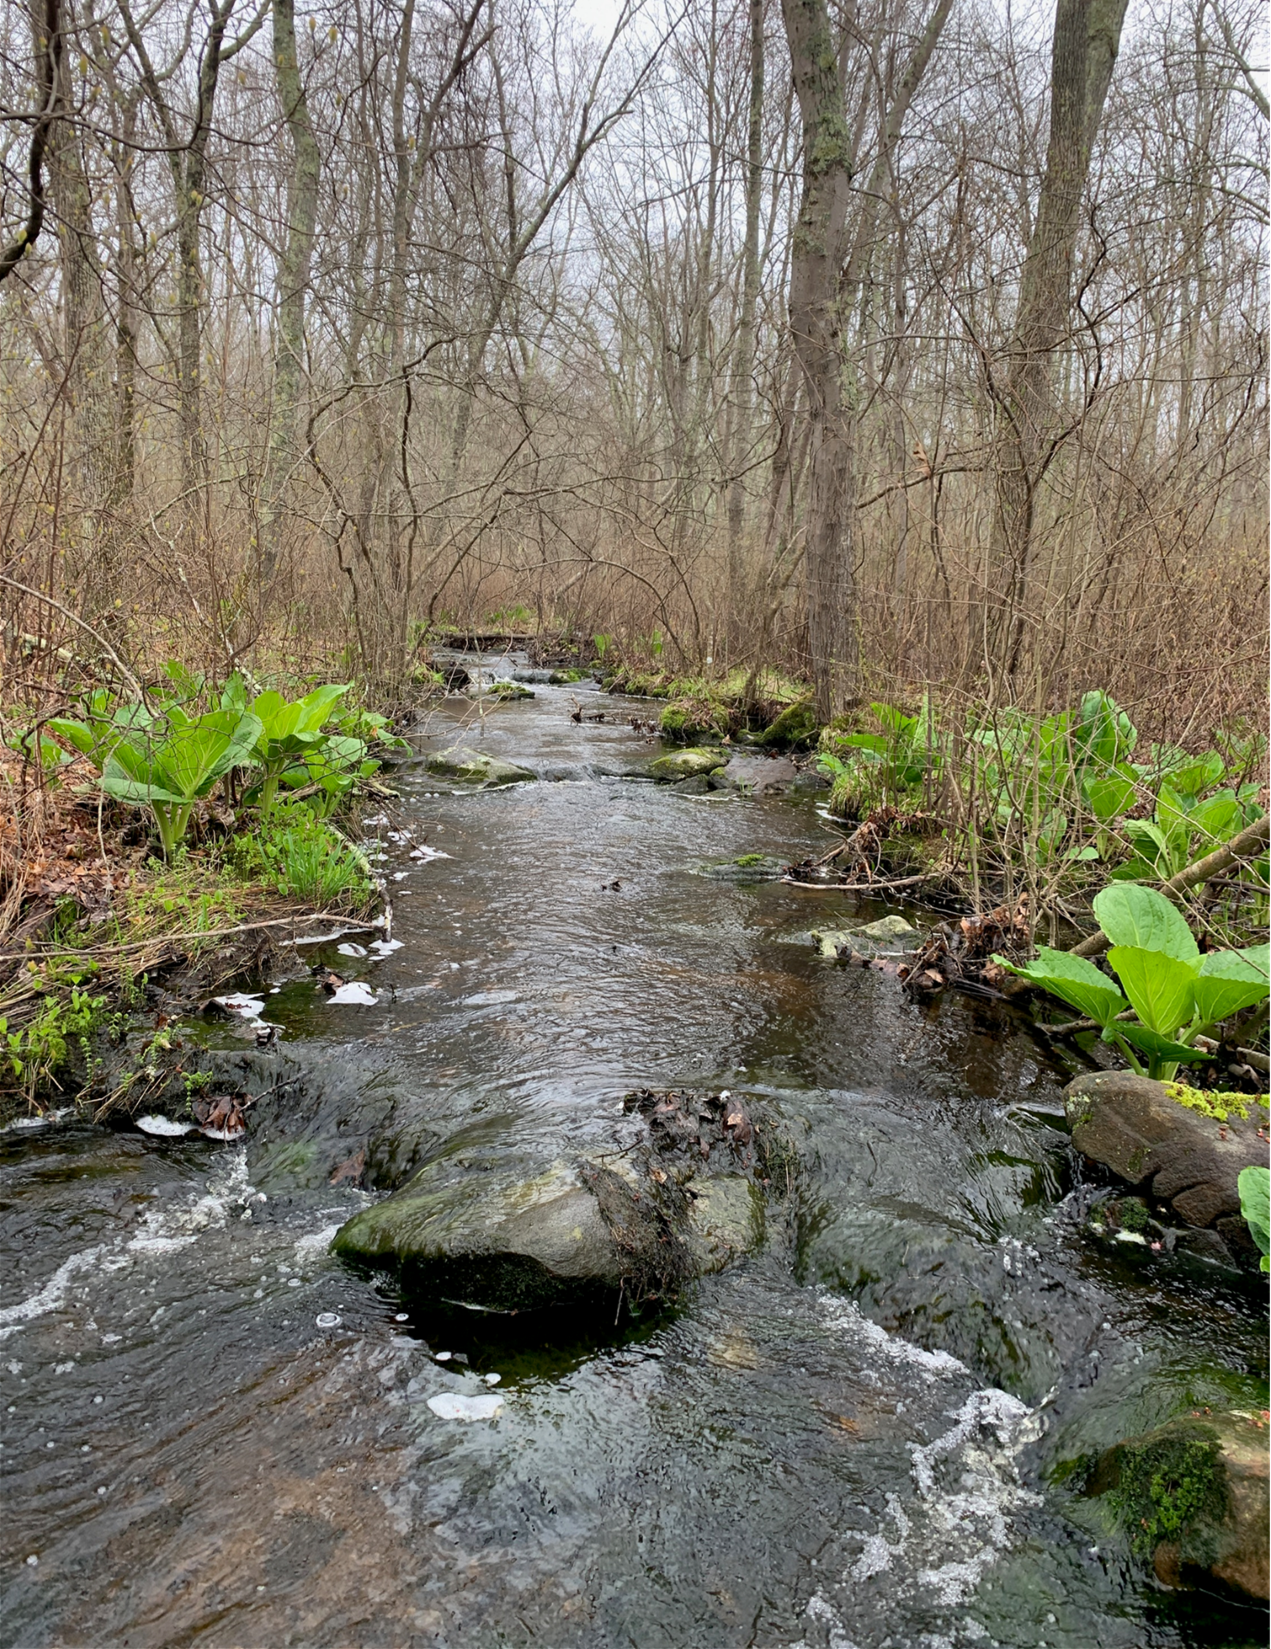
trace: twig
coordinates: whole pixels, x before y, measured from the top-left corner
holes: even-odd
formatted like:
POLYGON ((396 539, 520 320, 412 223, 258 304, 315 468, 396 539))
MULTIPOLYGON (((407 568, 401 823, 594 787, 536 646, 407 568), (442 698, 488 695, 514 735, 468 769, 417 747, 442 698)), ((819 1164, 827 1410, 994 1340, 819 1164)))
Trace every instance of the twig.
POLYGON ((31 588, 0 572, 0 582, 50 606, 94 638, 120 670, 139 699, 145 698, 140 683, 109 642, 95 629, 55 599, 37 590, 31 588))
POLYGON ((63 957, 88 957, 98 950, 108 951, 113 955, 129 954, 157 945, 178 946, 190 941, 203 940, 292 924, 331 920, 351 920, 345 914, 337 911, 324 911, 244 923, 225 928, 160 934, 128 944, 0 954, 0 962, 40 961, 63 957))
POLYGON ((851 892, 862 893, 892 891, 905 888, 932 879, 936 872, 927 872, 901 879, 883 882, 818 884, 803 881, 786 874, 780 879, 786 884, 817 892, 851 892))
MULTIPOLYGON (((1162 885, 1160 891, 1169 896, 1182 894, 1189 888, 1220 874, 1240 860, 1255 858, 1265 851, 1271 838, 1271 817, 1264 816, 1215 851, 1186 867, 1162 885)), ((1069 954, 1085 957, 1100 955, 1109 948, 1110 941, 1100 929, 1072 949, 1069 954)))

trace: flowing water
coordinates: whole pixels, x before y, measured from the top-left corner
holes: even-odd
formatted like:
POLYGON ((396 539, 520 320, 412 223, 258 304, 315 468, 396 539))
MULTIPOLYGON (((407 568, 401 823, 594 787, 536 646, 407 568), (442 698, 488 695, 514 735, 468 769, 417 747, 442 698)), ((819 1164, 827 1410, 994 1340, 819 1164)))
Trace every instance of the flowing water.
POLYGON ((1081 1225, 1088 1202, 1062 1127, 1061 1087, 1072 1072, 1016 1019, 957 998, 915 1007, 883 974, 831 966, 798 937, 821 922, 869 921, 885 908, 709 866, 752 853, 802 859, 827 840, 811 795, 688 796, 623 776, 653 751, 613 715, 647 711, 582 690, 545 687, 488 715, 448 700, 423 747, 463 740, 535 769, 537 784, 443 795, 419 766, 398 774, 403 803, 381 830, 399 948, 368 950, 367 932, 297 950, 263 999, 282 1040, 259 1054, 227 1032, 205 1033, 256 1095, 245 1144, 64 1122, 0 1135, 0 1372, 4 1385, 4 1641, 7 1645, 238 1649, 549 1645, 565 1649, 949 1649, 952 1645, 1074 1649, 1266 1643, 1266 1616, 1203 1593, 1168 1595, 1065 1478, 1065 1467, 1191 1403, 1266 1403, 1263 1299, 1192 1262, 1095 1247, 1081 1225), (329 1257, 329 1237, 358 1208, 457 1130, 566 1150, 610 1119, 631 1087, 736 1089, 777 1117, 799 1149, 771 1196, 764 1252, 698 1285, 671 1311, 613 1323, 565 1313, 512 1339, 481 1313, 427 1310, 329 1257), (440 1418, 428 1398, 494 1394, 504 1401, 493 1420, 440 1418), (330 1001, 314 989, 313 962, 365 983, 372 1003, 330 1001), (571 721, 575 702, 606 722, 571 721))

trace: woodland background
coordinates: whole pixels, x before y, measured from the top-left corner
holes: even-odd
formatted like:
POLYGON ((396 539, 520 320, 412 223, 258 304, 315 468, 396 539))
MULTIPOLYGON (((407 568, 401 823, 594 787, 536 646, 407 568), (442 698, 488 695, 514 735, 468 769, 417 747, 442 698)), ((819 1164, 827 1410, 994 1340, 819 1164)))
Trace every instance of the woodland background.
POLYGON ((1262 8, 1242 0, 1069 0, 1022 10, 972 0, 709 0, 625 10, 603 38, 554 0, 148 0, 36 0, 6 7, 0 25, 0 157, 7 276, 0 285, 0 589, 7 690, 29 696, 70 657, 147 667, 174 655, 223 677, 232 669, 357 672, 386 706, 406 699, 429 627, 570 632, 675 669, 716 672, 768 663, 811 679, 826 713, 870 694, 932 685, 1042 706, 1103 685, 1158 733, 1181 741, 1219 716, 1263 716, 1267 638, 1266 148, 1262 8), (31 240, 33 145, 39 147, 43 222, 31 240))

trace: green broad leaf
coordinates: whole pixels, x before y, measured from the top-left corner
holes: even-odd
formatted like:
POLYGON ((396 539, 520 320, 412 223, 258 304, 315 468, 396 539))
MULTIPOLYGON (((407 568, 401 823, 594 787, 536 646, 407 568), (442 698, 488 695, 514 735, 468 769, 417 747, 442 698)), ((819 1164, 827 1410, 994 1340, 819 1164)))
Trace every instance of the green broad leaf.
POLYGON ((260 735, 260 722, 254 715, 227 711, 211 712, 194 720, 173 709, 169 716, 171 727, 166 738, 145 744, 123 741, 110 754, 103 769, 102 783, 106 793, 135 805, 186 805, 207 794, 219 778, 234 766, 246 764, 260 735))
POLYGON ((1093 690, 1082 696, 1074 742, 1088 759, 1109 768, 1129 758, 1137 742, 1138 734, 1130 719, 1109 694, 1102 690, 1093 690))
POLYGON ((890 750, 890 741, 881 735, 869 734, 850 734, 840 738, 837 742, 849 748, 880 754, 884 754, 890 750))
POLYGON ((1271 1173, 1265 1166, 1249 1166, 1238 1174, 1237 1187, 1243 1216, 1255 1243, 1262 1253, 1261 1270, 1269 1271, 1268 1255, 1271 1250, 1271 1173))
POLYGON ((1271 945, 1264 944, 1242 948, 1234 953, 1256 970, 1264 980, 1271 978, 1271 945))
POLYGON ((1099 857, 1099 851, 1094 845, 1087 845, 1068 849, 1063 856, 1065 860, 1083 862, 1096 861, 1099 857))
POLYGON ((1128 1022, 1121 1022, 1103 1031, 1103 1040, 1110 1041, 1117 1037, 1121 1037, 1139 1051, 1164 1062, 1183 1063, 1201 1063, 1213 1057, 1198 1049, 1177 1043, 1144 1026, 1128 1022))
POLYGON ((1094 899, 1094 911, 1103 932, 1113 945, 1153 950, 1189 963, 1198 961, 1199 949, 1183 916, 1165 895, 1154 889, 1125 885, 1105 887, 1094 899))
POLYGON ((349 690, 349 686, 331 684, 319 688, 299 700, 288 701, 275 691, 260 694, 251 702, 251 713, 258 717, 263 727, 258 755, 259 760, 275 760, 282 755, 296 754, 323 740, 322 729, 338 700, 349 690))
POLYGON ((1140 1020, 1150 1029, 1162 1035, 1170 1035, 1191 1020, 1194 1008, 1194 986, 1199 970, 1197 963, 1183 961, 1156 951, 1137 947, 1115 946, 1108 951, 1108 962, 1116 972, 1123 989, 1140 1020))
POLYGON ((1106 824, 1119 817, 1135 805, 1137 798, 1137 777, 1132 770, 1122 766, 1107 775, 1099 777, 1088 775, 1083 781, 1083 795, 1100 824, 1106 824))
POLYGON ((99 742, 97 736, 89 726, 77 720, 66 718, 54 718, 45 724, 47 731, 54 735, 65 739, 82 753, 91 755, 99 742))
POLYGON ((1144 852, 1148 848, 1155 849, 1158 854, 1168 851, 1168 843, 1164 831, 1153 822, 1144 820, 1125 820, 1122 826, 1124 833, 1132 840, 1141 844, 1144 852))
POLYGON ((874 702, 869 707, 881 725, 895 738, 917 727, 920 717, 907 715, 897 708, 886 704, 874 702))
POLYGON ((1067 832, 1069 824, 1068 816, 1059 809, 1051 809, 1039 822, 1037 843, 1042 852, 1048 855, 1055 853, 1067 832))
POLYGON ((994 962, 1020 977, 1058 997, 1100 1025, 1107 1025, 1131 1005, 1113 983, 1089 959, 1041 946, 1035 959, 1026 966, 1017 966, 1001 956, 994 956, 994 962))
POLYGON ((1147 860, 1141 854, 1135 854, 1128 860, 1109 871, 1109 881, 1114 882, 1148 882, 1159 879, 1156 862, 1147 860))
MULTIPOLYGON (((1197 804, 1188 815, 1189 826, 1193 835, 1208 839, 1215 845, 1228 839, 1237 825, 1240 814, 1240 805, 1234 791, 1225 790, 1197 804)), ((1204 840, 1195 845, 1203 849, 1204 840)))
POLYGON ((101 782, 103 791, 113 798, 134 806, 182 804, 186 798, 176 793, 167 778, 145 754, 126 744, 122 744, 107 757, 102 771, 101 782))
POLYGON ((1261 954, 1261 965, 1246 958, 1244 954, 1232 951, 1213 953, 1202 958, 1200 974, 1195 983, 1195 1011, 1205 1024, 1214 1024, 1266 999, 1270 991, 1266 963, 1267 946, 1255 948, 1261 954))
POLYGON ((235 710, 241 712, 246 710, 248 706, 247 688, 240 673, 236 670, 227 680, 221 693, 220 706, 221 710, 235 710))
POLYGON ((1197 797, 1220 781, 1226 771, 1222 756, 1216 751, 1211 750, 1198 758, 1186 760, 1168 769, 1171 787, 1180 795, 1197 797))
POLYGON ((232 767, 248 763, 260 735, 261 723, 255 715, 231 711, 213 711, 174 731, 157 752, 157 758, 184 800, 194 800, 207 794, 218 779, 232 767))

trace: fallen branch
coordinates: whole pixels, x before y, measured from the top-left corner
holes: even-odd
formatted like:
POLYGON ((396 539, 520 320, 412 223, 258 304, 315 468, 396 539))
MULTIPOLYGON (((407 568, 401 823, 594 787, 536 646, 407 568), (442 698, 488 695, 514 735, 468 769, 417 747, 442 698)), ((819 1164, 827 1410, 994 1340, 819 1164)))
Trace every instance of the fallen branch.
POLYGON ((124 945, 37 950, 0 954, 0 962, 41 961, 63 958, 92 958, 98 951, 114 956, 130 954, 157 946, 179 948, 186 943, 230 936, 262 929, 318 921, 342 921, 354 927, 373 925, 369 923, 361 923, 341 912, 326 911, 248 922, 225 928, 161 934, 124 945))
POLYGON ((937 873, 927 872, 896 880, 861 883, 811 883, 785 874, 781 879, 786 884, 817 892, 853 892, 857 893, 890 892, 909 887, 931 879, 937 873))
MULTIPOLYGON (((1264 816, 1212 853, 1188 866, 1162 885, 1160 891, 1169 896, 1175 896, 1224 872, 1240 861, 1253 859, 1266 850, 1271 839, 1271 817, 1264 816)), ((1101 929, 1071 949, 1069 954, 1084 957, 1102 955, 1111 943, 1101 929)))

